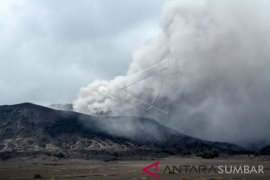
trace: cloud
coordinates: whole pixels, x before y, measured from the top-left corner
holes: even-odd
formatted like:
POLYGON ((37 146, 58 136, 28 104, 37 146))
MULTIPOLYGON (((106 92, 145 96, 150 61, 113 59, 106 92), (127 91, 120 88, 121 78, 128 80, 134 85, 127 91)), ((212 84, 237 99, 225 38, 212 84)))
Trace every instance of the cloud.
POLYGON ((118 74, 125 73, 131 58, 130 54, 134 48, 156 33, 158 27, 157 22, 161 5, 164 1, 140 1, 118 0, 119 1, 97 0, 60 1, 44 0, 39 1, 29 0, 18 1, 12 0, 5 0, 0 2, 0 90, 1 95, 0 100, 1 104, 9 104, 29 101, 41 104, 57 103, 62 102, 70 102, 75 98, 77 91, 80 87, 97 78, 110 79, 118 74))
MULTIPOLYGON (((135 52, 127 73, 110 81, 95 81, 86 87, 82 88, 75 103, 76 111, 92 114, 130 115, 147 116, 151 115, 164 124, 186 134, 206 139, 239 143, 246 146, 269 144, 270 114, 268 108, 270 104, 270 86, 269 82, 270 48, 270 26, 267 20, 269 16, 265 7, 270 5, 265 1, 202 1, 198 3, 187 1, 166 3, 163 9, 161 20, 161 32, 158 37, 140 48, 135 52), (160 62, 165 59, 169 59, 171 65, 164 74, 166 84, 162 87, 162 92, 155 104, 162 108, 168 104, 169 114, 169 119, 158 118, 155 111, 146 111, 137 106, 131 106, 137 99, 128 97, 125 101, 120 101, 114 96, 123 98, 123 92, 116 88, 123 80, 160 62), (104 89, 114 95, 104 94, 104 89)), ((154 76, 144 82, 127 88, 124 91, 138 98, 151 100, 160 81, 160 76, 154 76)))

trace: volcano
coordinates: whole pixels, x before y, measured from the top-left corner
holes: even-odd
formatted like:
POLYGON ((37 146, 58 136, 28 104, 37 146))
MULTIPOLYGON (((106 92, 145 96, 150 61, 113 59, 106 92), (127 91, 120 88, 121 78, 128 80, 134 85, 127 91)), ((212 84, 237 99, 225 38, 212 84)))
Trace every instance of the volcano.
POLYGON ((55 156, 61 158, 86 158, 119 157, 160 157, 168 155, 190 153, 197 153, 206 150, 216 149, 225 153, 244 153, 247 151, 239 146, 233 144, 221 142, 213 142, 192 137, 182 134, 163 125, 151 119, 136 117, 125 117, 93 116, 70 111, 56 110, 41 106, 29 103, 23 103, 21 104, 0 106, 0 156, 2 159, 7 158, 44 155, 55 156))

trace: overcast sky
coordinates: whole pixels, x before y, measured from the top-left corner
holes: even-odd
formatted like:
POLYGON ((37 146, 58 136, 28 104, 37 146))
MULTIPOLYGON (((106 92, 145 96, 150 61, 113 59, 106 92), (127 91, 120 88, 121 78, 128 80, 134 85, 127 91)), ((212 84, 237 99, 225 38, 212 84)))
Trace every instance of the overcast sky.
POLYGON ((22 0, 18 1, 12 0, 0 0, 0 104, 11 104, 25 102, 27 101, 39 104, 43 104, 72 102, 76 97, 80 87, 84 86, 96 79, 104 79, 108 80, 112 79, 117 75, 125 74, 130 63, 133 50, 157 35, 159 30, 159 19, 162 6, 166 0, 78 0, 74 1, 62 0, 57 1, 51 0, 22 0))

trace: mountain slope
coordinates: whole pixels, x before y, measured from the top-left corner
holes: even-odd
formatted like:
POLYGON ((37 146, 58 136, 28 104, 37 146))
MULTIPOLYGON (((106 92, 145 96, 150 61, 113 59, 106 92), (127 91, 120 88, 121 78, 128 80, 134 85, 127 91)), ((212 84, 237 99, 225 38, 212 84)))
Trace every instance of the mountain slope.
POLYGON ((154 155, 179 154, 187 151, 196 152, 214 148, 223 152, 238 153, 245 152, 242 148, 232 144, 206 141, 181 134, 150 119, 134 117, 99 117, 81 114, 74 112, 55 110, 45 107, 28 103, 21 104, 0 106, 0 155, 2 154, 11 156, 40 154, 55 155, 61 157, 95 157, 99 155, 143 156, 154 155))

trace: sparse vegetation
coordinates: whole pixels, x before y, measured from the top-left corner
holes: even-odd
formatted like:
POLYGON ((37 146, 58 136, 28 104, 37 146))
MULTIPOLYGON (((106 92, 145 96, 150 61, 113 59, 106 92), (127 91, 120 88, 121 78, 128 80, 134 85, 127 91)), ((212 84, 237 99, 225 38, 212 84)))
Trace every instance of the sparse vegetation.
POLYGON ((189 150, 184 150, 182 153, 182 155, 191 155, 193 153, 189 150))
POLYGON ((113 156, 115 157, 119 157, 119 153, 115 151, 114 153, 113 151, 113 156))
POLYGON ((260 152, 256 151, 254 154, 255 158, 256 157, 260 156, 260 152))
POLYGON ((34 178, 36 179, 37 178, 41 178, 41 175, 39 174, 34 174, 34 178))
POLYGON ((212 150, 205 150, 201 152, 200 152, 196 155, 199 156, 205 159, 210 159, 214 158, 219 157, 219 150, 215 149, 210 149, 212 150))

